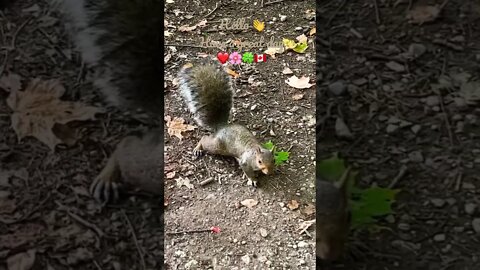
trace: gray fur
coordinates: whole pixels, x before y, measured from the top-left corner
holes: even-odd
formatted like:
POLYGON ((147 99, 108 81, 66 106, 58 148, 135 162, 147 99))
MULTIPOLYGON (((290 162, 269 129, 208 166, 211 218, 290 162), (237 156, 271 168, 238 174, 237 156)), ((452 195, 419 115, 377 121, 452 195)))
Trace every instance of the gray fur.
POLYGON ((162 73, 160 68, 161 62, 161 30, 162 26, 161 15, 163 4, 160 0, 50 0, 53 5, 58 8, 65 20, 67 30, 70 34, 75 47, 80 53, 85 64, 93 69, 92 79, 95 87, 101 90, 106 100, 112 105, 132 109, 140 109, 155 113, 158 116, 163 115, 163 86, 159 77, 162 73))
POLYGON ((223 70, 219 64, 207 63, 203 63, 189 68, 182 68, 179 74, 179 87, 180 93, 186 104, 190 112, 194 115, 194 119, 198 125, 210 130, 216 130, 223 126, 227 125, 230 117, 230 113, 233 106, 233 95, 232 82, 228 74, 223 70))

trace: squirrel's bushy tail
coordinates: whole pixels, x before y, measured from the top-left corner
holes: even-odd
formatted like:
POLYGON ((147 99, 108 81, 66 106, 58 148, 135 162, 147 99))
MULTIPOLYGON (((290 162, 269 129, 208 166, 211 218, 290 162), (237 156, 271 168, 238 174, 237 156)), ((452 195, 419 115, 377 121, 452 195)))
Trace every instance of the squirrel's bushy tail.
POLYGON ((215 130, 222 126, 227 125, 228 123, 233 103, 233 91, 230 77, 223 69, 221 64, 210 63, 192 64, 187 64, 183 66, 179 73, 179 87, 180 93, 198 125, 211 130, 215 130))
POLYGON ((162 28, 161 15, 163 8, 163 3, 158 0, 133 1, 129 0, 49 0, 54 7, 61 13, 76 49, 80 52, 83 60, 87 67, 93 68, 94 72, 92 80, 95 87, 100 89, 106 99, 110 104, 121 108, 140 109, 152 113, 157 116, 163 115, 164 96, 164 90, 159 77, 162 73, 161 42, 163 38, 160 33, 162 28))

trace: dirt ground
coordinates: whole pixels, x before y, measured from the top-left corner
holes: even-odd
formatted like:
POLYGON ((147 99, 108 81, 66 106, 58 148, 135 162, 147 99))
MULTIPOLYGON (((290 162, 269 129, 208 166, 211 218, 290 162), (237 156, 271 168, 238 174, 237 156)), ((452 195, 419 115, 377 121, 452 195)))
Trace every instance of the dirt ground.
MULTIPOLYGON (((306 54, 301 55, 291 52, 280 54, 274 59, 268 57, 265 63, 244 64, 240 67, 229 66, 241 75, 235 81, 235 91, 233 121, 244 124, 257 135, 261 142, 272 140, 279 150, 289 150, 291 157, 287 164, 279 166, 275 175, 261 178, 257 191, 248 185, 234 159, 207 155, 198 161, 192 158, 192 149, 206 131, 197 129, 184 133, 185 137, 181 140, 166 133, 165 142, 166 160, 166 196, 168 203, 165 214, 166 248, 165 260, 169 269, 315 269, 314 253, 315 247, 313 226, 305 234, 299 234, 300 226, 304 221, 314 219, 313 212, 307 212, 314 204, 314 102, 315 98, 314 85, 310 89, 296 90, 284 82, 290 75, 281 74, 285 67, 289 67, 298 77, 305 76, 314 79, 314 48, 310 42, 306 54), (173 232, 207 229, 217 225, 222 231, 218 234, 207 233, 169 234, 173 232), (242 206, 240 202, 247 199, 253 199, 259 202, 252 209, 242 206), (286 204, 293 200, 299 202, 299 209, 291 211, 286 204), (193 185, 192 189, 177 184, 186 179, 193 185), (213 182, 202 187, 199 183, 213 177, 213 182), (304 93, 303 99, 294 100, 293 95, 304 93)), ((278 43, 284 38, 294 39, 314 27, 314 20, 304 18, 305 12, 314 9, 314 1, 295 1, 260 6, 260 1, 247 5, 246 1, 221 2, 209 1, 191 1, 166 4, 166 21, 173 26, 194 25, 215 9, 207 19, 207 27, 183 33, 172 27, 167 29, 175 34, 166 38, 166 43, 179 46, 166 47, 166 80, 168 84, 165 100, 165 114, 172 117, 183 117, 188 124, 195 125, 180 96, 174 80, 179 69, 185 62, 200 60, 203 54, 215 57, 220 49, 191 47, 199 44, 200 37, 207 36, 212 40, 224 43, 230 40, 257 41, 262 36, 267 40, 272 36, 278 43), (250 26, 254 18, 266 23, 265 30, 260 34, 252 28, 246 31, 211 31, 210 25, 223 18, 232 19, 246 17, 250 26), (279 14, 288 16, 284 22, 280 20, 279 14)), ((263 53, 264 47, 243 49, 255 53, 263 53)))
MULTIPOLYGON (((12 112, 5 102, 8 93, 0 89, 0 269, 159 269, 163 259, 163 245, 159 244, 163 233, 163 223, 159 218, 163 208, 159 199, 136 196, 102 209, 93 201, 88 192, 88 188, 95 176, 100 172, 118 141, 131 131, 145 126, 130 115, 113 110, 109 110, 97 120, 72 123, 68 125, 79 130, 78 141, 70 146, 58 146, 54 152, 34 138, 28 137, 19 142, 15 133, 10 125, 12 112), (14 268, 14 261, 24 263, 26 268, 14 268), (27 267, 31 262, 32 268, 27 267)), ((102 97, 85 78, 86 70, 68 37, 57 13, 53 12, 45 1, 18 0, 0 15, 0 73, 13 72, 22 77, 22 89, 32 78, 59 79, 66 88, 65 100, 71 100, 101 107, 105 107, 102 97)))
MULTIPOLYGON (((319 123, 318 141, 319 157, 328 157, 330 153, 338 151, 361 172, 359 185, 364 186, 375 184, 386 187, 396 178, 404 165, 407 171, 393 186, 402 190, 394 207, 396 213, 380 223, 390 229, 379 233, 351 233, 349 251, 344 262, 338 264, 334 269, 456 269, 480 269, 480 213, 479 209, 480 179, 478 173, 480 166, 480 128, 478 103, 465 104, 459 85, 465 77, 478 82, 480 71, 480 6, 478 1, 448 1, 437 20, 421 25, 409 24, 405 18, 410 1, 351 1, 332 0, 322 2, 317 8, 318 33, 317 76, 317 117, 322 120, 330 106, 330 118, 323 123, 319 123), (351 141, 335 137, 335 117, 343 117, 353 135, 351 141), (412 43, 425 52, 416 59, 403 61, 397 56, 408 51, 412 43), (454 84, 435 92, 440 78, 444 78, 443 83, 453 78, 454 84), (378 8, 378 24, 375 3, 378 8)), ((413 1, 412 10, 418 4, 435 4, 435 1, 413 1)))

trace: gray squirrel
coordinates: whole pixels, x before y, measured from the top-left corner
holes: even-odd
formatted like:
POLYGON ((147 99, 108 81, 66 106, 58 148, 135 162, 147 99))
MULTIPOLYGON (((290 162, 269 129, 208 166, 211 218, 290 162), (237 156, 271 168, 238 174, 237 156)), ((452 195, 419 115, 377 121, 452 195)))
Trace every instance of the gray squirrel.
POLYGON ((264 148, 249 130, 244 126, 239 124, 229 123, 230 114, 233 102, 233 92, 231 80, 228 74, 223 70, 221 65, 217 63, 206 61, 196 64, 189 63, 183 66, 179 73, 179 86, 180 92, 188 108, 193 115, 197 124, 213 132, 212 135, 203 136, 194 149, 193 154, 198 157, 204 153, 235 157, 248 179, 247 184, 256 187, 257 183, 256 173, 261 172, 265 174, 272 174, 274 169, 274 149, 270 150, 264 148))
POLYGON ((158 194, 163 198, 163 138, 163 129, 164 93, 161 68, 163 60, 161 53, 163 21, 162 23, 163 1, 157 0, 50 0, 52 5, 59 11, 72 41, 79 52, 85 65, 94 71, 91 75, 94 87, 98 89, 109 104, 131 112, 141 110, 160 120, 159 128, 126 137, 120 142, 104 168, 93 182, 90 189, 95 199, 102 203, 115 202, 118 198, 118 188, 123 183, 135 186, 140 189, 158 194))

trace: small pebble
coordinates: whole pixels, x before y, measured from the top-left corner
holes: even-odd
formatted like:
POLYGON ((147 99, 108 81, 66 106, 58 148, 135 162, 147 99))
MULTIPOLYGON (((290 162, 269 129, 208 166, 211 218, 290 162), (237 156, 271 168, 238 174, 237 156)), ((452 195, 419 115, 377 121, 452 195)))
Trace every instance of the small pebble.
POLYGON ((434 241, 438 242, 442 242, 446 240, 446 235, 444 234, 438 234, 434 236, 433 239, 434 241))
POLYGON ((421 152, 422 151, 414 151, 410 153, 409 154, 408 156, 410 161, 417 163, 422 163, 424 160, 423 156, 421 152))
POLYGON ((346 88, 345 83, 342 81, 336 81, 328 86, 329 91, 335 95, 339 96, 343 94, 345 92, 346 88))
POLYGON ((472 203, 466 203, 464 208, 466 213, 469 215, 473 215, 475 213, 477 206, 476 204, 472 203))
POLYGON ((472 227, 474 231, 478 234, 480 234, 480 218, 477 218, 473 219, 472 223, 472 227))
POLYGON ((440 208, 444 206, 446 202, 444 199, 436 198, 430 200, 432 204, 436 207, 440 208))

